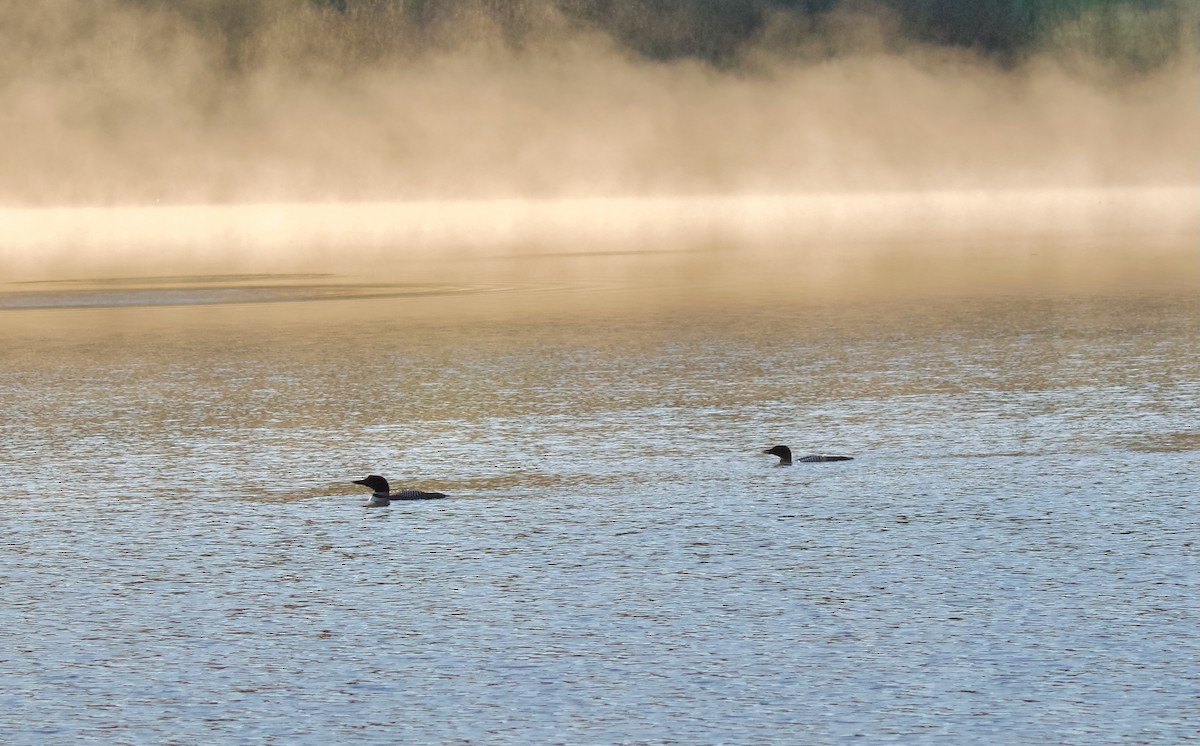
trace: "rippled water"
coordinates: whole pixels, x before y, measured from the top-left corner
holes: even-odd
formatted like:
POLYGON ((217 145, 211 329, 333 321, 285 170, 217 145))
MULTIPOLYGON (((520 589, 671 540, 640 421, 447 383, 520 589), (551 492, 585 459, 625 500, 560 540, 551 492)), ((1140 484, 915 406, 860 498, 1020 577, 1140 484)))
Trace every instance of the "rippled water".
POLYGON ((42 287, 0 310, 0 629, 0 741, 7 743, 682 743, 947 742, 1176 743, 1200 731, 1200 612, 1196 478, 1200 461, 1200 303, 1192 296, 993 297, 648 308, 637 299, 584 306, 553 288, 286 291, 226 280, 160 289, 42 287), (400 486, 448 491, 452 499, 365 510, 354 480, 374 471, 400 486), (853 462, 774 468, 760 450, 774 444, 855 454, 853 462))

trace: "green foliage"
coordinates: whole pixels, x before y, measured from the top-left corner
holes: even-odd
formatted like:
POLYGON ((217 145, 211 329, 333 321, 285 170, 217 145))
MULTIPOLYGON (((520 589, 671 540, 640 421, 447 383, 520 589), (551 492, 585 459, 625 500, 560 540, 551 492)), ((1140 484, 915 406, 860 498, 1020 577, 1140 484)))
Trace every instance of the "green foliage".
POLYGON ((972 0, 891 0, 904 19, 907 28, 915 37, 940 43, 971 47, 1006 56, 1019 56, 1030 52, 1066 49, 1142 69, 1162 64, 1194 40, 1200 24, 1197 4, 1190 0, 972 0))
POLYGON ((1200 4, 1189 0, 1171 0, 1157 3, 1109 2, 1093 2, 1072 17, 1045 30, 1043 42, 1046 49, 1078 54, 1118 64, 1134 70, 1148 70, 1163 66, 1183 53, 1200 49, 1200 4))

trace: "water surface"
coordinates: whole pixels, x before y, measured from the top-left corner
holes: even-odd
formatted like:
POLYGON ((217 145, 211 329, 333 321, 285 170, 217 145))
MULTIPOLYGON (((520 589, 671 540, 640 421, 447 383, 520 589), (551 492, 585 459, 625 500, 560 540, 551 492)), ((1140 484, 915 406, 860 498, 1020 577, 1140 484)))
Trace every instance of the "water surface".
POLYGON ((1200 303, 1191 293, 1045 294, 704 302, 661 303, 662 292, 603 285, 385 285, 315 277, 181 278, 18 288, 0 297, 0 626, 8 632, 0 658, 0 740, 9 743, 655 743, 942 742, 1175 743, 1194 739, 1200 723, 1196 474, 1200 465, 1200 303), (375 471, 399 486, 443 490, 451 499, 365 511, 354 480, 375 471), (774 444, 855 454, 853 462, 775 468, 759 451, 774 444))

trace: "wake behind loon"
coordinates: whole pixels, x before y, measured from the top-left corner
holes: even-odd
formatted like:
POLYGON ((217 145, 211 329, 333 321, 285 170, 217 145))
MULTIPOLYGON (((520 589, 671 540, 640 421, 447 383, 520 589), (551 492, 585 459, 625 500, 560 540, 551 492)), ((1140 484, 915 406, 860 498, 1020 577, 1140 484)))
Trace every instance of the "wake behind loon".
POLYGON ((380 475, 370 475, 361 480, 355 480, 353 483, 365 486, 373 490, 372 498, 365 507, 380 507, 389 505, 390 501, 405 500, 423 500, 447 498, 445 494, 437 492, 426 492, 418 490, 412 490, 390 491, 388 481, 380 475))
POLYGON ((814 454, 808 455, 798 458, 793 461, 792 453, 789 447, 784 445, 778 445, 765 450, 762 453, 778 456, 780 460, 777 466, 791 466, 793 462, 812 463, 829 462, 853 460, 853 457, 844 455, 836 455, 814 454))

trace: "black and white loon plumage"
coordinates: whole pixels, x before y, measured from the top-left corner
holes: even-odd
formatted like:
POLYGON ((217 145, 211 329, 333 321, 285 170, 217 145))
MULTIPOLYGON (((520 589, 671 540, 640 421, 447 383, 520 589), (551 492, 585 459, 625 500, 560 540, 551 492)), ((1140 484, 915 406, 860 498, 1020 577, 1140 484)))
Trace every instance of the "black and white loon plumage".
POLYGON ((780 460, 777 466, 790 466, 795 462, 808 463, 831 462, 853 460, 852 456, 840 455, 813 454, 794 459, 792 453, 789 447, 784 445, 778 445, 765 450, 762 453, 778 456, 780 460))
POLYGON ((372 497, 365 507, 380 507, 389 505, 390 501, 405 500, 422 500, 446 498, 445 494, 437 492, 428 492, 417 490, 390 491, 389 484, 385 478, 379 475, 370 475, 361 480, 355 480, 354 483, 368 487, 373 491, 372 497))

